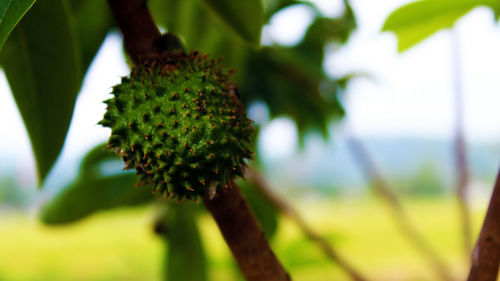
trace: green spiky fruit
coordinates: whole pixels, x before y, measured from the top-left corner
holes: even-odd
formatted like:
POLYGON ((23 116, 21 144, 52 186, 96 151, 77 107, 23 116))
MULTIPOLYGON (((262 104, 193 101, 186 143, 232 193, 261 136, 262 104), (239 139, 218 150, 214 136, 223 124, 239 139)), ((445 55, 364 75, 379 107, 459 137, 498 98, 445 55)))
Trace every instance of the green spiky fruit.
POLYGON ((233 83, 229 82, 230 71, 221 66, 218 61, 209 59, 206 55, 192 53, 188 55, 182 54, 168 54, 147 62, 133 69, 129 77, 122 78, 121 84, 115 86, 112 92, 115 97, 105 101, 108 110, 100 124, 113 130, 108 142, 108 147, 116 151, 123 159, 127 169, 135 168, 141 183, 153 183, 155 192, 179 199, 196 199, 206 194, 209 189, 227 187, 230 180, 238 176, 242 176, 244 161, 252 155, 249 137, 253 129, 244 109, 236 96, 237 91, 233 83))

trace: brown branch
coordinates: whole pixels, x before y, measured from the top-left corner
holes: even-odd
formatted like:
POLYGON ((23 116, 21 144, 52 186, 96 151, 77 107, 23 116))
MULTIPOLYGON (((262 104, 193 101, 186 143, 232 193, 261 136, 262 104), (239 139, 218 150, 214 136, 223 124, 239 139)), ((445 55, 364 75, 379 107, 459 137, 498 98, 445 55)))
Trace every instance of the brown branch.
MULTIPOLYGON (((244 276, 250 281, 258 281, 262 280, 273 281, 287 281, 291 279, 273 253, 263 233, 246 203, 239 189, 232 183, 230 188, 221 192, 213 199, 205 198, 204 203, 216 221, 244 276)), ((140 64, 143 60, 159 54, 171 47, 181 47, 175 39, 168 36, 162 36, 151 16, 145 0, 108 0, 108 4, 123 35, 126 50, 136 64, 140 64)))
POLYGON ((142 60, 159 53, 163 51, 155 43, 161 38, 161 34, 152 17, 147 6, 146 0, 107 0, 115 20, 123 35, 125 48, 127 52, 135 63, 139 64, 142 60))
POLYGON ((500 171, 499 171, 490 202, 479 237, 472 256, 472 264, 468 279, 468 281, 497 281, 500 262, 500 171))
POLYGON ((461 68, 460 51, 460 46, 458 34, 456 29, 452 29, 452 59, 453 83, 455 95, 455 153, 457 180, 456 192, 458 201, 459 212, 462 226, 464 249, 467 256, 469 256, 471 251, 472 239, 471 222, 470 213, 467 200, 467 188, 469 180, 469 174, 466 153, 466 147, 464 131, 464 122, 463 118, 464 114, 463 97, 463 89, 461 83, 461 76, 460 72, 461 68))
POLYGON ((245 201, 241 192, 233 181, 229 189, 221 191, 215 198, 211 199, 208 196, 204 198, 205 205, 212 215, 218 225, 221 232, 238 264, 240 269, 245 277, 249 281, 286 281, 291 280, 289 275, 282 266, 272 251, 262 231, 249 207, 245 201))
POLYGON ((380 173, 360 140, 349 134, 347 138, 348 145, 355 159, 361 167, 366 176, 371 183, 374 190, 385 202, 393 217, 395 222, 403 234, 414 247, 423 257, 441 279, 447 281, 454 280, 446 264, 434 250, 431 246, 417 230, 415 226, 411 223, 408 215, 396 193, 394 193, 380 173))
POLYGON ((273 204, 274 208, 280 211, 286 215, 297 224, 297 225, 306 236, 317 243, 319 247, 328 258, 340 267, 350 276, 352 280, 359 281, 366 281, 367 279, 360 273, 336 251, 330 243, 314 230, 296 210, 276 193, 272 189, 258 172, 251 168, 247 168, 245 172, 245 176, 247 180, 253 182, 258 191, 273 204))

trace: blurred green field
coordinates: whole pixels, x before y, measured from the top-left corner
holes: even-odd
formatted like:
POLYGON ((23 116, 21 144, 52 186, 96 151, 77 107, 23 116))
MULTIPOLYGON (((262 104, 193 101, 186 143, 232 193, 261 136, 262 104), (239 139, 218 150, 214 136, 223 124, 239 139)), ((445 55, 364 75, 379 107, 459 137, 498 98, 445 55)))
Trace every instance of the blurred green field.
MULTIPOLYGON (((39 223, 34 215, 30 216, 23 213, 0 213, 0 281, 76 280, 162 280, 162 266, 165 262, 165 247, 160 239, 150 230, 154 219, 151 208, 112 211, 93 216, 83 222, 62 227, 48 227, 39 223)), ((429 268, 394 225, 384 205, 376 199, 338 200, 311 200, 299 203, 298 208, 311 224, 324 235, 340 250, 342 254, 373 280, 437 280, 429 268)), ((468 270, 462 246, 456 203, 452 198, 410 199, 405 203, 412 215, 412 219, 453 269, 456 276, 462 279, 468 270)), ((271 243, 295 281, 349 280, 337 266, 331 264, 317 248, 315 244, 307 240, 291 221, 286 218, 281 218, 278 231, 271 243)), ((200 220, 204 243, 210 258, 209 266, 211 281, 235 280, 234 264, 227 249, 210 217, 204 215, 200 220)), ((475 235, 479 230, 486 204, 474 209, 473 216, 475 235)))

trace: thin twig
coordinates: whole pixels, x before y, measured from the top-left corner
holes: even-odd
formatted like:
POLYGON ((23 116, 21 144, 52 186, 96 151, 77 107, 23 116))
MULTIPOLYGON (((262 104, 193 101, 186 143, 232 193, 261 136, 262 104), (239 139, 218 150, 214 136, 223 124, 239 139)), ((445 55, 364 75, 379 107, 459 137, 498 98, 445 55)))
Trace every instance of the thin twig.
POLYGON ((472 256, 472 264, 468 279, 468 281, 497 281, 500 262, 500 170, 499 170, 489 206, 487 211, 481 231, 472 256))
POLYGON ((368 280, 338 253, 329 242, 313 229, 299 213, 287 202, 276 193, 272 189, 258 171, 248 167, 245 172, 245 178, 249 181, 255 183, 255 186, 258 191, 273 204, 274 208, 280 211, 294 221, 304 234, 310 239, 316 242, 320 248, 327 257, 341 268, 350 276, 352 280, 359 281, 364 281, 368 280))
POLYGON ((456 191, 461 222, 462 227, 464 248, 467 257, 469 257, 471 252, 472 244, 471 224, 470 211, 468 205, 467 194, 467 190, 469 179, 469 174, 467 162, 466 148, 466 144, 464 132, 464 119, 463 90, 461 82, 461 74, 460 45, 457 28, 452 29, 452 58, 453 84, 455 96, 455 152, 456 168, 457 182, 456 191))
POLYGON ((291 280, 289 275, 282 266, 272 251, 262 231, 238 187, 232 182, 230 188, 226 189, 221 192, 214 198, 205 197, 204 200, 205 205, 212 215, 218 225, 221 232, 246 279, 250 281, 287 281, 291 280))
POLYGON ((418 250, 435 272, 439 276, 441 280, 448 281, 454 280, 447 265, 431 246, 417 230, 415 226, 411 223, 408 215, 398 197, 391 189, 377 168, 360 140, 353 136, 348 134, 347 137, 348 146, 354 157, 371 183, 374 190, 385 202, 393 217, 395 222, 400 230, 417 251, 418 250))

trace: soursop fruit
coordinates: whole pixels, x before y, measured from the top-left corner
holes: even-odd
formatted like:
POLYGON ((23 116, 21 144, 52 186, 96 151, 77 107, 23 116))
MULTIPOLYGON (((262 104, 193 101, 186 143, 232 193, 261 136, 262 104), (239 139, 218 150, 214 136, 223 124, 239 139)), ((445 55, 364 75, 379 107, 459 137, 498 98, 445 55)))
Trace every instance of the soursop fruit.
POLYGON ((139 183, 152 183, 154 187, 153 192, 170 198, 183 199, 197 199, 208 192, 227 187, 230 180, 243 174, 246 159, 251 158, 252 152, 250 138, 253 129, 242 104, 239 101, 236 86, 229 80, 231 71, 221 66, 218 60, 211 59, 206 55, 195 52, 187 55, 182 53, 165 54, 133 68, 129 77, 123 77, 121 83, 113 87, 113 98, 106 100, 107 110, 100 124, 111 129, 111 135, 107 146, 121 156, 126 165, 124 169, 135 169, 139 176, 139 183))

